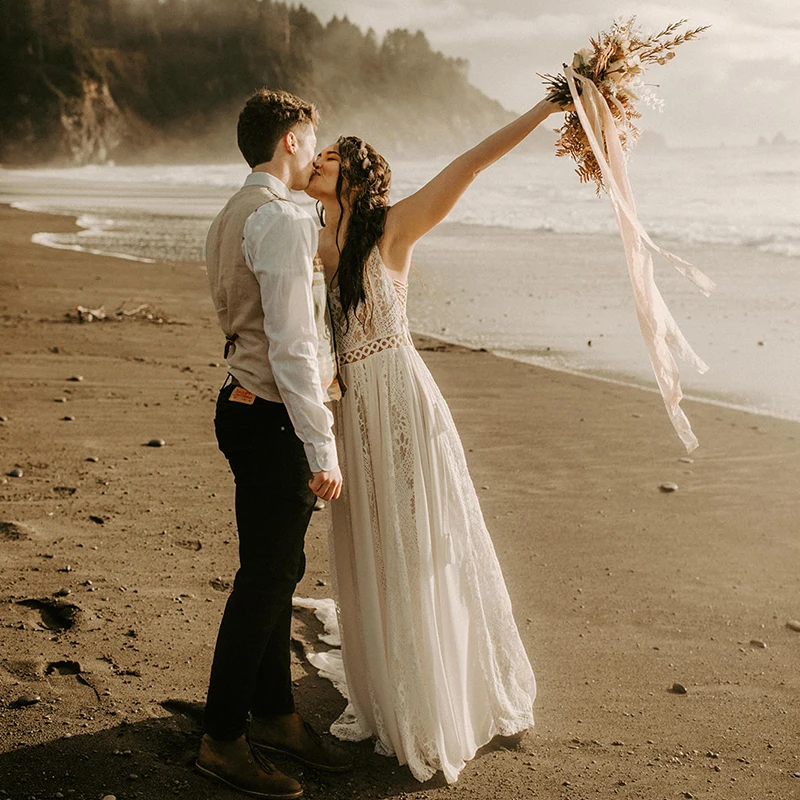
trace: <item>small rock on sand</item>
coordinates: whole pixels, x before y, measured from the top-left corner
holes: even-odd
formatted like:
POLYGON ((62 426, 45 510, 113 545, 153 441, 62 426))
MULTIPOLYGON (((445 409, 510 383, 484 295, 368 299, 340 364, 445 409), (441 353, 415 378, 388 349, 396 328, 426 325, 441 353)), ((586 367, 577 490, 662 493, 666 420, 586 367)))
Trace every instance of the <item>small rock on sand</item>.
POLYGON ((83 376, 81 375, 77 375, 69 378, 68 380, 72 382, 80 382, 84 380, 83 376))
POLYGON ((764 641, 756 639, 750 640, 750 645, 754 647, 762 649, 766 649, 768 645, 764 641))
POLYGON ((86 458, 87 463, 88 462, 95 463, 99 462, 99 458, 95 456, 90 456, 86 458))
POLYGON ((8 418, 5 416, 0 416, 0 423, 3 423, 8 421, 8 418))
POLYGON ((26 694, 19 697, 11 703, 12 707, 20 708, 38 704, 41 700, 40 695, 33 693, 29 694, 26 694))
POLYGON ((147 442, 147 446, 152 447, 164 447, 166 443, 165 440, 158 438, 153 438, 147 442))
POLYGON ((7 473, 9 477, 20 478, 24 476, 24 471, 20 468, 14 468, 8 473, 7 473))
POLYGON ((75 419, 75 417, 71 415, 67 415, 62 418, 63 421, 74 421, 75 419))
POLYGON ((676 483, 672 482, 664 482, 659 487, 662 492, 669 493, 677 491, 679 487, 676 483))
POLYGON ((670 692, 676 694, 687 694, 687 690, 685 686, 681 683, 675 682, 670 689, 670 692))

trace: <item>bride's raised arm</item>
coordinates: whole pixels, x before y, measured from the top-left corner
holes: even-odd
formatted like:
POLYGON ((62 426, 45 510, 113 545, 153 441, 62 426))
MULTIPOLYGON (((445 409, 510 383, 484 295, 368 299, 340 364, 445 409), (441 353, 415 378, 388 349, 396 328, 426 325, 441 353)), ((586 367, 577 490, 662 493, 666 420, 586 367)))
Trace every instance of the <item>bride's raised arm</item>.
POLYGON ((514 148, 551 114, 566 110, 557 104, 543 99, 524 114, 489 136, 481 142, 455 159, 429 182, 413 194, 392 206, 387 215, 384 239, 386 248, 400 258, 391 258, 395 263, 404 262, 403 251, 410 251, 416 241, 445 218, 478 174, 514 148))

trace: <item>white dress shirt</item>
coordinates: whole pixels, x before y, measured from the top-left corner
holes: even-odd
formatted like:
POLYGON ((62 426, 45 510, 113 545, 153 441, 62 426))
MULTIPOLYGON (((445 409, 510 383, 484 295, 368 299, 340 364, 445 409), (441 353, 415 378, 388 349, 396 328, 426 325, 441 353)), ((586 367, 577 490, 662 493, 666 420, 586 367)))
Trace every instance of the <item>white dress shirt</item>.
POLYGON ((257 171, 246 178, 245 185, 264 185, 279 199, 264 204, 248 217, 244 227, 242 249, 246 263, 258 280, 264 317, 264 331, 268 341, 268 355, 273 377, 298 437, 303 441, 310 468, 313 472, 333 470, 338 464, 335 440, 332 431, 333 415, 325 405, 327 395, 321 385, 317 358, 318 339, 312 290, 313 260, 317 250, 318 228, 316 221, 292 200, 288 189, 277 177, 257 171))

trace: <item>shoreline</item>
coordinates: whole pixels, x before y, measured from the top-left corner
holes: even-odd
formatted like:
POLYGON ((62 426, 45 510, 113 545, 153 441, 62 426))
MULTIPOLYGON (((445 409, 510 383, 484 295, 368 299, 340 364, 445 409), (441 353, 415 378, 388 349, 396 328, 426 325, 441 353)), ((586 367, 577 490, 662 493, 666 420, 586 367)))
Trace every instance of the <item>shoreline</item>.
MULTIPOLYGON (((479 347, 456 339, 449 339, 423 331, 415 330, 411 332, 416 337, 478 352, 487 352, 495 357, 531 365, 546 370, 605 383, 621 387, 639 390, 651 393, 661 398, 659 388, 638 383, 632 378, 627 379, 610 375, 603 375, 563 366, 563 367, 537 360, 532 360, 499 350, 479 347)), ((704 404, 757 416, 762 416, 787 422, 800 423, 800 418, 784 415, 750 406, 735 403, 721 399, 684 393, 683 400, 704 404)))
MULTIPOLYGON (((652 372, 640 375, 611 367, 582 368, 567 364, 557 364, 558 353, 544 355, 544 347, 540 348, 542 355, 526 357, 523 351, 514 352, 498 347, 483 347, 460 336, 448 336, 428 330, 423 326, 416 326, 412 324, 412 332, 420 336, 475 350, 486 350, 494 355, 570 375, 577 375, 612 384, 659 394, 652 372)), ((618 236, 614 234, 558 234, 541 231, 518 231, 509 228, 486 226, 476 226, 444 222, 423 241, 418 249, 424 253, 431 251, 436 255, 423 255, 422 262, 440 257, 441 249, 436 243, 440 241, 448 242, 453 238, 468 238, 473 241, 487 234, 503 237, 513 233, 532 239, 541 236, 566 236, 605 241, 611 250, 619 249, 618 236)), ((684 392, 684 400, 698 402, 760 416, 800 423, 800 411, 796 414, 760 407, 755 403, 738 402, 724 397, 726 393, 710 388, 706 392, 689 390, 684 392)), ((33 243, 59 250, 66 250, 148 264, 159 263, 156 259, 54 242, 50 237, 59 235, 40 230, 32 238, 33 243)), ((25 201, 16 201, 6 204, 11 208, 32 214, 43 214, 25 201)), ((73 220, 80 229, 87 229, 80 224, 81 214, 65 212, 57 215, 73 220)), ((682 245, 672 242, 662 242, 667 249, 679 249, 682 245)), ((773 255, 774 258, 800 262, 791 256, 773 255)), ((706 243, 695 247, 701 251, 713 246, 706 243)), ((631 335, 638 338, 638 331, 633 331, 631 335)), ((688 368, 684 367, 684 373, 689 374, 688 368)), ((624 260, 620 249, 620 261, 624 260)), ((202 262, 195 262, 202 268, 202 262)))
MULTIPOLYGON (((800 511, 800 434, 797 424, 692 402, 686 404, 702 447, 687 459, 654 395, 427 339, 418 343, 455 419, 538 685, 535 727, 517 751, 483 751, 451 788, 439 777, 420 785, 395 760, 376 755, 369 742, 345 745, 356 759, 356 770, 345 777, 326 776, 279 759, 277 767, 300 779, 309 800, 471 800, 502 795, 528 800, 578 800, 593 796, 645 800, 688 792, 697 797, 792 797, 800 783, 793 710, 800 701, 800 635, 785 624, 800 617, 796 524, 800 511), (680 487, 671 493, 659 489, 667 480, 680 487)), ((185 797, 227 798, 230 794, 191 772, 214 638, 236 564, 232 479, 213 438, 213 404, 222 379, 221 342, 203 273, 190 263, 139 264, 34 245, 29 236, 43 225, 74 230, 69 220, 0 208, 0 321, 4 333, 0 357, 0 499, 0 584, 4 587, 0 609, 0 788, 9 796, 65 796, 83 800, 113 794, 121 800, 165 800, 177 790, 185 797), (121 302, 146 303, 163 313, 163 325, 142 319, 79 324, 64 317, 77 303, 114 310, 121 302), (163 448, 145 446, 153 436, 166 440, 163 448)), ((319 622, 302 610, 295 616, 293 670, 298 708, 322 731, 344 710, 342 698, 303 658, 308 650, 322 651, 319 622)), ((296 595, 314 599, 330 598, 325 511, 314 515, 306 540, 307 570, 296 595)))

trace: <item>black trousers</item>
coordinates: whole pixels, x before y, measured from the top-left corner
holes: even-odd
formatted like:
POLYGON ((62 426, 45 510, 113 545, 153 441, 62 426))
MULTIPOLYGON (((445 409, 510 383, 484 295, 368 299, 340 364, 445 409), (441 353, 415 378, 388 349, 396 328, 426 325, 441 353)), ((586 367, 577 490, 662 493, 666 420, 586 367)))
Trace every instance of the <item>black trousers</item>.
POLYGON ((230 400, 233 384, 223 387, 217 401, 215 427, 219 446, 228 460, 237 485, 235 501, 240 563, 219 630, 211 673, 204 720, 206 730, 215 740, 232 741, 245 731, 249 713, 266 717, 294 712, 290 667, 290 633, 293 592, 305 569, 304 538, 316 500, 308 485, 311 475, 302 443, 295 433, 284 405, 256 398, 252 406, 230 400))

